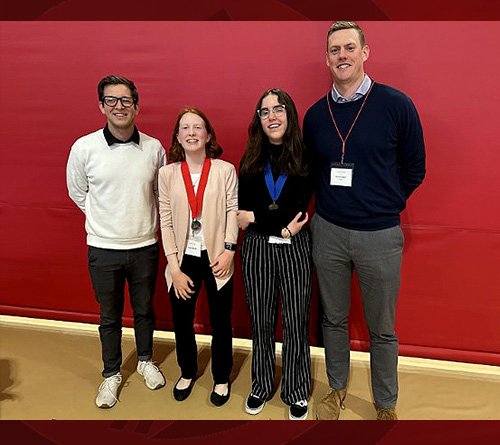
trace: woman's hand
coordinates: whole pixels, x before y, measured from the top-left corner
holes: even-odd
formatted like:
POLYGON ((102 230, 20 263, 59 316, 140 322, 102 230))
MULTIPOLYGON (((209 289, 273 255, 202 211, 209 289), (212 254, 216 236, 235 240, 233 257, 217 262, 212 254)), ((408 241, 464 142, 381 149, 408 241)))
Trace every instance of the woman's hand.
POLYGON ((302 216, 302 212, 299 212, 291 222, 287 226, 292 236, 296 235, 302 228, 304 224, 308 221, 308 216, 307 211, 304 218, 303 221, 299 222, 298 223, 298 219, 302 216))
POLYGON ((247 211, 241 210, 236 213, 238 225, 240 229, 245 230, 248 226, 250 223, 254 223, 255 221, 254 211, 247 211))
POLYGON ((181 298, 185 300, 191 298, 191 296, 194 292, 194 284, 192 280, 185 274, 179 269, 171 272, 175 294, 177 298, 181 298))
POLYGON ((224 278, 230 274, 232 263, 233 265, 234 256, 235 252, 226 249, 223 253, 219 255, 211 265, 214 276, 218 278, 224 278))

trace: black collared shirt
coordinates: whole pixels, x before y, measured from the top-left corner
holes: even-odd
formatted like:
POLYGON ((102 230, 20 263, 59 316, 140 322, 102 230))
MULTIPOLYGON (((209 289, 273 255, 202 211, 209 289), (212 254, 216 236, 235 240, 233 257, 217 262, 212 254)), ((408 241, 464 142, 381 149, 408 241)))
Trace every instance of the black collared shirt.
POLYGON ((132 135, 128 140, 124 141, 117 139, 110 131, 107 123, 103 130, 104 136, 107 142, 108 146, 110 146, 116 143, 121 144, 125 144, 131 142, 135 143, 139 146, 140 138, 139 132, 136 126, 134 126, 134 131, 132 135))

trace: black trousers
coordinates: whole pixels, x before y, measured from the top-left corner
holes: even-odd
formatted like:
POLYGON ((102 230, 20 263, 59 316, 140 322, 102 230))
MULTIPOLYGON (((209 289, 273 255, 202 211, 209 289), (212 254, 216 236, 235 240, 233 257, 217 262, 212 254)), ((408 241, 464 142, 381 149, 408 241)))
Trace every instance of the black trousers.
POLYGON ((152 355, 155 318, 152 302, 157 278, 159 259, 159 246, 156 244, 136 249, 123 250, 98 248, 90 246, 88 250, 88 265, 92 283, 97 301, 100 305, 100 323, 99 330, 102 347, 102 356, 104 367, 102 374, 105 378, 113 375, 119 372, 122 362, 121 343, 125 282, 128 283, 130 299, 134 317, 134 327, 138 360, 150 360, 152 355))
POLYGON ((311 236, 308 227, 304 227, 296 236, 292 237, 291 244, 272 244, 268 242, 269 237, 250 230, 245 231, 242 247, 242 269, 247 303, 250 310, 252 326, 253 349, 252 354, 252 386, 251 393, 262 400, 268 400, 273 393, 275 370, 275 337, 278 312, 279 294, 281 299, 283 334, 281 400, 289 405, 309 398, 311 382, 311 368, 309 342, 309 325, 312 282, 311 236))
POLYGON ((187 275, 194 283, 194 293, 190 299, 185 300, 176 297, 173 285, 170 291, 175 335, 176 339, 176 354, 182 377, 186 379, 195 379, 198 368, 197 361, 197 348, 194 327, 194 322, 197 298, 204 281, 208 299, 210 324, 212 331, 211 353, 212 357, 212 373, 215 384, 228 384, 233 362, 232 355, 232 334, 231 317, 233 293, 233 277, 218 291, 206 250, 203 250, 200 258, 189 255, 184 255, 181 266, 181 271, 187 275))

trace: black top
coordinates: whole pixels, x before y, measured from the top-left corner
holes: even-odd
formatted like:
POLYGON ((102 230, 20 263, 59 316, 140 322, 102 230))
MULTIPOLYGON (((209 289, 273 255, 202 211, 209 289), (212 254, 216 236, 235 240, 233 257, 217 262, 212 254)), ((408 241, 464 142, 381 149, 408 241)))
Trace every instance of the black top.
MULTIPOLYGON (((238 196, 239 210, 254 211, 255 221, 246 228, 264 235, 281 236, 281 230, 289 224, 299 212, 303 212, 302 219, 306 212, 312 195, 313 188, 311 177, 288 176, 281 193, 276 201, 278 208, 270 211, 269 207, 273 202, 266 185, 264 172, 263 171, 249 178, 239 177, 238 196)), ((277 162, 284 146, 266 143, 263 147, 263 151, 271 163, 274 181, 278 178, 279 174, 277 162)))

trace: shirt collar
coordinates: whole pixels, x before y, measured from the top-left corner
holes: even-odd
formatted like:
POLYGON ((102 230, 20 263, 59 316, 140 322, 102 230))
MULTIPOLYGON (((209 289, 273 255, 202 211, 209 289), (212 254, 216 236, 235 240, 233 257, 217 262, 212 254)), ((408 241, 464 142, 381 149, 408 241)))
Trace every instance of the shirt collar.
POLYGON ((124 144, 132 142, 138 145, 139 145, 140 141, 140 135, 138 130, 136 126, 134 126, 134 131, 132 135, 128 140, 124 141, 117 139, 110 131, 108 127, 107 123, 103 130, 104 136, 108 145, 108 146, 112 146, 114 144, 124 144))
POLYGON ((333 85, 331 93, 333 101, 341 103, 346 102, 350 102, 356 100, 365 95, 368 91, 371 85, 372 81, 367 74, 364 74, 364 78, 362 82, 356 91, 351 97, 350 99, 347 99, 340 94, 335 87, 335 85, 333 85))

